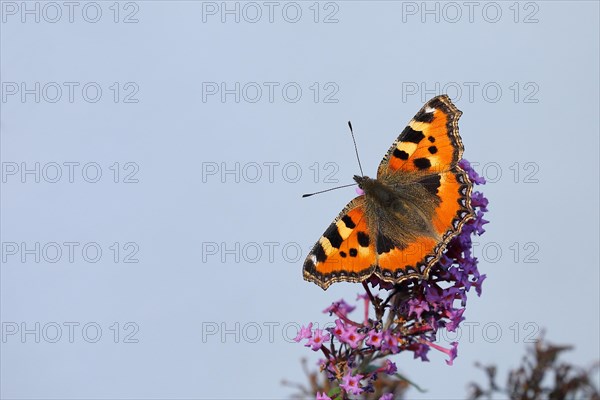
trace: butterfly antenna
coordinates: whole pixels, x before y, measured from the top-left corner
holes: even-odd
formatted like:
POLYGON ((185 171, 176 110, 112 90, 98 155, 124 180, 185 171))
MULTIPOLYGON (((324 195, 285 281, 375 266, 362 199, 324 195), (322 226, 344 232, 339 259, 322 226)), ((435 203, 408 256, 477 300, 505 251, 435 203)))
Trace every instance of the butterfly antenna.
POLYGON ((353 131, 352 125, 350 121, 348 121, 348 125, 350 130, 354 145, 357 158, 359 166, 359 168, 361 172, 361 176, 364 176, 358 152, 354 134, 353 131))
POLYGON ((357 184, 358 183, 352 183, 354 184, 350 184, 331 188, 313 193, 307 194, 303 194, 302 197, 303 198, 318 194, 334 190, 347 187, 353 186, 357 184))
MULTIPOLYGON (((350 121, 348 121, 348 125, 350 130, 353 141, 358 162, 360 171, 361 172, 361 176, 364 176, 364 174, 360 160, 353 130, 352 125, 350 121)), ((312 193, 302 195, 302 198, 309 197, 314 195, 323 193, 338 189, 353 186, 358 184, 356 183, 352 183, 354 184, 349 184, 336 187, 312 193)))

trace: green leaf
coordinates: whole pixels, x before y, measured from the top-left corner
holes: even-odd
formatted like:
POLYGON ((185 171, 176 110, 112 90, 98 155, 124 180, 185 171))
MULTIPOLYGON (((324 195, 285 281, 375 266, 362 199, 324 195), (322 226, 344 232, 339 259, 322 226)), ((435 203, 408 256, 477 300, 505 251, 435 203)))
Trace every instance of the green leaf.
POLYGON ((420 387, 418 385, 402 375, 398 373, 395 373, 394 375, 399 378, 407 382, 408 383, 420 392, 423 393, 427 392, 427 390, 423 389, 420 387))
POLYGON ((365 367, 367 368, 364 368, 364 372, 365 374, 369 374, 373 372, 379 368, 380 366, 372 364, 370 364, 365 367))

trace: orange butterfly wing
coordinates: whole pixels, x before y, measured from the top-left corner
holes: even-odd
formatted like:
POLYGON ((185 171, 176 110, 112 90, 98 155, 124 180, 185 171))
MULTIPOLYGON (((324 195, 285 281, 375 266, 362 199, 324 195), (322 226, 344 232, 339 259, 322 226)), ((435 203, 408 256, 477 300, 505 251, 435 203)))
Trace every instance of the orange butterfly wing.
POLYGON ((359 196, 349 203, 332 223, 314 246, 304 263, 303 272, 304 278, 315 283, 325 290, 333 283, 341 281, 360 282, 369 277, 373 272, 376 266, 376 256, 374 242, 369 231, 364 206, 364 196, 359 196))
POLYGON ((446 95, 442 95, 429 100, 408 124, 391 147, 379 166, 377 176, 379 180, 396 171, 408 171, 439 172, 447 170, 456 165, 461 158, 464 148, 458 132, 458 121, 462 113, 454 105, 446 95))
POLYGON ((387 281, 399 282, 407 278, 427 276, 430 268, 438 261, 450 240, 459 233, 463 224, 473 216, 470 200, 472 185, 467 175, 458 164, 464 149, 458 130, 458 121, 462 113, 454 105, 445 94, 434 98, 427 102, 409 123, 393 144, 378 168, 378 180, 385 182, 391 175, 406 172, 418 172, 424 176, 419 183, 432 195, 437 197, 437 205, 432 223, 435 231, 439 236, 438 240, 431 237, 419 237, 405 248, 394 248, 386 252, 378 252, 378 267, 375 272, 378 276, 387 281))

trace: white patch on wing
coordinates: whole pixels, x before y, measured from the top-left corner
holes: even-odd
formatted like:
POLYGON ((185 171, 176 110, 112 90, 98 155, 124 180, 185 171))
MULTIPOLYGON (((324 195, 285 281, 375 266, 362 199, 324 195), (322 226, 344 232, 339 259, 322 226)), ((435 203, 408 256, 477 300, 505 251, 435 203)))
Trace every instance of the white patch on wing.
POLYGON ((417 148, 417 144, 410 142, 398 142, 397 146, 397 149, 405 152, 410 156, 417 148))
POLYGON ((328 256, 334 251, 333 247, 330 242, 326 237, 322 236, 319 241, 326 255, 328 256))
POLYGON ((337 228, 338 226, 338 231, 343 240, 347 239, 350 235, 352 231, 352 229, 348 228, 342 220, 339 220, 336 224, 337 228))
POLYGON ((361 257, 365 257, 370 255, 371 251, 369 247, 365 247, 359 246, 358 249, 358 253, 361 257))

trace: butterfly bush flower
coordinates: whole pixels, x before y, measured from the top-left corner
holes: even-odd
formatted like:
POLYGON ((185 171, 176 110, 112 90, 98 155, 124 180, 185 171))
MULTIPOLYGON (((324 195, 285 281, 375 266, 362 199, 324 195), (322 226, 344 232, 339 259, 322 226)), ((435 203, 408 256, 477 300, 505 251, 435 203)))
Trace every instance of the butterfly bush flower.
POLYGON ((397 371, 397 367, 395 363, 390 361, 391 360, 386 360, 384 366, 381 368, 384 368, 383 371, 384 372, 389 375, 392 375, 396 373, 397 371))
POLYGON ((339 300, 339 301, 332 303, 332 305, 324 310, 323 312, 325 313, 329 313, 330 315, 335 314, 343 318, 345 318, 346 317, 348 313, 352 312, 356 307, 352 306, 347 303, 342 299, 339 300))
POLYGON ((309 338, 309 339, 305 346, 307 347, 311 347, 313 351, 317 351, 322 347, 323 343, 325 343, 330 340, 330 335, 328 334, 323 335, 323 330, 317 328, 311 338, 309 338))
POLYGON ((303 339, 307 339, 312 337, 312 328, 313 324, 309 322, 308 326, 302 326, 301 329, 298 334, 294 340, 294 341, 299 342, 303 339))
POLYGON ((360 394, 365 390, 360 387, 360 381, 364 376, 359 374, 352 376, 350 372, 343 377, 343 383, 339 385, 343 389, 348 393, 355 394, 360 394))
MULTIPOLYGON (((335 326, 327 329, 327 333, 318 329, 312 330, 312 324, 302 328, 295 340, 299 342, 306 339, 306 346, 316 351, 321 350, 324 356, 319 362, 320 369, 337 387, 329 393, 317 394, 317 399, 347 400, 349 395, 362 395, 375 392, 374 384, 380 374, 399 377, 396 364, 387 358, 401 352, 412 352, 415 358, 427 362, 430 349, 444 353, 447 365, 452 365, 458 353, 458 342, 452 342, 449 349, 436 343, 437 335, 440 329, 455 331, 464 319, 468 293, 473 287, 479 297, 486 276, 478 271, 478 261, 472 252, 472 235, 483 235, 488 201, 481 192, 475 191, 471 195, 471 204, 474 210, 474 217, 463 225, 461 232, 449 242, 442 256, 430 271, 428 277, 420 281, 406 281, 395 285, 373 276, 363 283, 366 292, 356 298, 365 309, 360 318, 352 317, 352 312, 357 308, 342 299, 331 304, 324 312, 336 317, 335 326), (371 293, 374 288, 379 290, 378 294, 371 293)), ((461 160, 459 164, 465 171, 475 186, 485 184, 485 179, 479 176, 467 160, 461 160)), ((393 393, 381 394, 380 400, 393 400, 393 393)))
POLYGON ((368 337, 365 343, 369 346, 376 348, 380 348, 382 342, 383 332, 375 329, 373 329, 368 332, 368 337))
POLYGON ((365 335, 359 333, 357 327, 353 325, 349 325, 346 329, 344 333, 340 337, 340 341, 349 345, 352 349, 356 349, 362 341, 364 339, 365 335))

